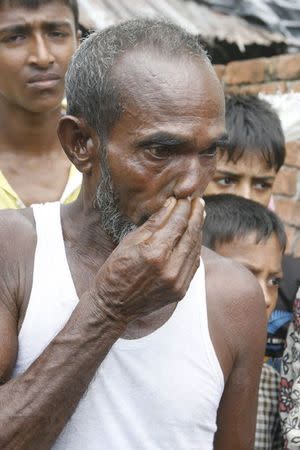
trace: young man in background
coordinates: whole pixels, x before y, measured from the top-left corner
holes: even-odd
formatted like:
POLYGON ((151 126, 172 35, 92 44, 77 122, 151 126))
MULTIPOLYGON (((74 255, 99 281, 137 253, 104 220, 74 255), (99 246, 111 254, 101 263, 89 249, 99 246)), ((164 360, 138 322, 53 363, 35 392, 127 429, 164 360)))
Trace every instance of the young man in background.
POLYGON ((81 180, 81 176, 72 165, 63 151, 57 135, 57 126, 61 113, 61 104, 64 93, 64 78, 70 59, 78 44, 80 35, 78 29, 78 6, 76 0, 13 0, 0 0, 0 173, 0 208, 19 208, 36 203, 58 201, 69 202, 77 197, 81 180))
MULTIPOLYGON (((286 237, 283 225, 279 219, 273 212, 256 202, 234 195, 205 196, 207 214, 203 229, 203 244, 221 255, 239 262, 251 271, 258 281, 263 291, 265 300, 267 317, 269 318, 276 305, 279 283, 282 277, 281 261, 286 244, 286 237)), ((278 395, 280 376, 278 372, 268 364, 264 363, 262 369, 259 391, 255 445, 255 450, 279 450, 283 449, 280 422, 278 395)))
POLYGON ((206 195, 230 193, 254 200, 266 206, 270 203, 272 190, 276 175, 284 162, 285 156, 285 141, 279 117, 267 102, 254 96, 232 95, 226 97, 226 127, 228 135, 228 143, 226 147, 218 149, 216 171, 206 190, 206 195))

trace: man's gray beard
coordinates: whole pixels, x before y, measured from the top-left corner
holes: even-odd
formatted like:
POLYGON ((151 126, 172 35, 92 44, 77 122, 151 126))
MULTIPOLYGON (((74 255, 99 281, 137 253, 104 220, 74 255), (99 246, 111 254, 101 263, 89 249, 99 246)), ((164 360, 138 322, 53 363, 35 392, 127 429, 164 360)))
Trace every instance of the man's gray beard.
POLYGON ((121 214, 119 207, 119 197, 115 194, 108 166, 106 161, 102 161, 102 179, 96 191, 95 204, 95 208, 99 210, 101 214, 101 220, 104 231, 110 236, 115 244, 117 244, 130 232, 138 227, 126 217, 121 214))

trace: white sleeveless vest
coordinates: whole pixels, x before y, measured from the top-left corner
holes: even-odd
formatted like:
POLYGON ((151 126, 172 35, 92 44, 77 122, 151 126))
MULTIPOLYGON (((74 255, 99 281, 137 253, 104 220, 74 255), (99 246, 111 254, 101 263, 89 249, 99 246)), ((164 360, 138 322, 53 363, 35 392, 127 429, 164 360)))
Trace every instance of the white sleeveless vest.
MULTIPOLYGON (((97 371, 85 394, 79 403, 73 415, 54 445, 52 450, 209 450, 213 448, 213 439, 216 428, 216 414, 224 386, 223 375, 209 335, 207 316, 204 266, 202 261, 184 299, 177 306, 172 316, 162 327, 145 337, 132 340, 118 339, 97 371)), ((62 232, 59 203, 33 206, 37 232, 37 245, 35 255, 32 291, 27 311, 19 336, 19 349, 14 376, 23 373, 42 352, 48 344, 63 327, 70 316, 78 301, 66 256, 62 232)))

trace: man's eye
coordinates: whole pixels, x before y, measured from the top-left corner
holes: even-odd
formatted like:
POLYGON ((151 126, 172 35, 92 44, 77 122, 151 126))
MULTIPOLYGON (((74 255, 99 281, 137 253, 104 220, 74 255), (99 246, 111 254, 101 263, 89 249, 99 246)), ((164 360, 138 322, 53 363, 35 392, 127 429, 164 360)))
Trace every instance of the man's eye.
POLYGON ((223 177, 225 178, 221 178, 217 180, 216 179, 217 184, 224 186, 228 186, 234 184, 236 180, 231 177, 223 177))
POLYGON ((272 277, 269 281, 269 282, 271 286, 276 286, 278 287, 281 281, 281 278, 279 277, 272 277))
POLYGON ((49 32, 49 35, 54 38, 63 38, 68 36, 68 33, 61 31, 56 30, 56 31, 54 30, 49 32))
POLYGON ((19 34, 16 34, 8 36, 3 39, 3 42, 9 43, 13 43, 21 41, 25 39, 25 35, 19 34))
POLYGON ((215 157, 217 152, 217 148, 218 147, 214 146, 208 149, 203 152, 200 152, 199 155, 201 157, 215 157))
POLYGON ((255 182, 254 185, 255 188, 261 190, 268 190, 272 188, 272 184, 268 182, 264 182, 263 181, 259 182, 255 182))
POLYGON ((147 149, 147 152, 151 154, 151 156, 152 156, 157 159, 167 159, 170 155, 171 154, 167 149, 158 147, 151 147, 147 149))

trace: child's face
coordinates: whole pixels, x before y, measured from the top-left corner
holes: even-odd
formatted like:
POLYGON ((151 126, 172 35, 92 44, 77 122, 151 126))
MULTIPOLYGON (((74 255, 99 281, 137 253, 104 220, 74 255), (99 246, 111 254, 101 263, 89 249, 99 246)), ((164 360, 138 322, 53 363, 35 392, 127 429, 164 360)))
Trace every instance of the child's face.
POLYGON ((257 279, 263 291, 265 299, 268 319, 276 305, 278 290, 278 285, 282 277, 282 269, 281 265, 282 257, 282 253, 277 236, 273 233, 267 241, 262 241, 256 244, 256 235, 251 233, 248 237, 236 238, 230 243, 217 244, 215 251, 223 256, 228 257, 239 262, 250 270, 257 279))
POLYGON ((265 206, 268 206, 270 199, 275 178, 276 172, 274 168, 270 169, 262 158, 256 154, 245 153, 235 164, 233 161, 227 161, 227 154, 218 153, 217 158, 216 171, 212 181, 209 184, 204 195, 209 195, 224 194, 228 193, 238 195, 245 198, 253 200, 265 206))

